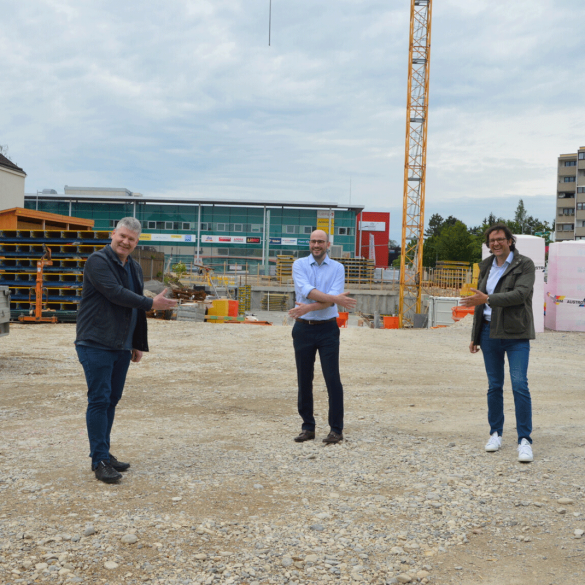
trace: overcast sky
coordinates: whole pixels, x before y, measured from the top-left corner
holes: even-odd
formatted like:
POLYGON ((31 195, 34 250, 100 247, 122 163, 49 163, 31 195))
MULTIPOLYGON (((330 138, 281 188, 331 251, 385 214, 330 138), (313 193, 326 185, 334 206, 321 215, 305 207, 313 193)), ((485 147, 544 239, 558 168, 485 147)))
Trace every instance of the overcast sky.
MULTIPOLYGON (((136 0, 91 2, 80 0, 0 0, 0 145, 8 145, 8 156, 27 172, 26 192, 52 187, 62 194, 64 186, 124 187, 148 196, 235 197, 246 199, 319 201, 346 204, 352 202, 392 213, 392 238, 400 239, 402 204, 410 0, 272 0, 271 47, 268 43, 268 0, 136 0)), ((554 219, 557 156, 585 145, 585 89, 584 0, 435 0, 433 8, 426 202, 426 219, 434 213, 457 216, 469 225, 477 225, 490 211, 511 218, 521 197, 530 215, 550 221, 554 219)))

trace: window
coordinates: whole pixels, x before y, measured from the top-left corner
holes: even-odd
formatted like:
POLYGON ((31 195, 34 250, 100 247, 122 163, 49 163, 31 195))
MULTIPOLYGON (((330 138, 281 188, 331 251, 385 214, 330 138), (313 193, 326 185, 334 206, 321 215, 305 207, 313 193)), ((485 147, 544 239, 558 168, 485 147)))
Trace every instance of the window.
POLYGON ((201 231, 210 231, 211 229, 211 224, 209 223, 201 223, 200 226, 201 231))
POLYGON ((182 230, 190 230, 191 228, 191 223, 187 222, 182 222, 182 230))
POLYGON ((564 164, 565 167, 571 167, 576 166, 577 162, 576 160, 574 161, 565 161, 564 164))
POLYGON ((575 182, 576 178, 577 177, 571 176, 566 176, 568 177, 563 177, 563 181, 561 182, 567 183, 571 182, 575 182))
POLYGON ((348 235, 348 228, 346 227, 338 227, 337 230, 338 235, 348 235))
POLYGON ((562 231, 573 231, 574 229, 574 224, 560 224, 560 226, 558 227, 562 228, 562 231))
POLYGON ((577 187, 577 193, 585 193, 585 187, 577 187))
POLYGON ((581 160, 585 160, 585 152, 579 152, 578 155, 578 159, 581 160))
POLYGON ((216 230, 219 231, 226 231, 226 224, 224 223, 217 223, 216 226, 216 230))
POLYGON ((285 225, 287 226, 283 226, 283 233, 288 234, 293 234, 298 233, 298 226, 292 225, 285 225))
POLYGON ((585 240, 585 236, 577 236, 576 235, 575 240, 585 240))
POLYGON ((155 227, 157 229, 165 229, 165 222, 162 222, 158 221, 154 223, 156 224, 155 227))
POLYGON ((263 231, 263 225, 259 224, 253 224, 251 225, 251 229, 250 231, 254 233, 262 233, 263 231))
POLYGON ((566 216, 570 215, 574 215, 575 210, 573 209, 575 208, 563 208, 563 214, 566 216))
POLYGON ((110 227, 115 229, 117 225, 118 221, 119 220, 110 220, 110 227))
POLYGON ((154 221, 149 221, 147 222, 148 226, 148 229, 156 229, 156 222, 154 221))
POLYGON ((243 224, 234 224, 233 227, 233 231, 236 232, 243 232, 243 224))
POLYGON ((577 210, 585 210, 585 203, 577 203, 577 210))
POLYGON ((304 226, 303 225, 301 234, 302 233, 306 235, 310 235, 314 230, 315 232, 316 227, 310 226, 304 226))
POLYGON ((559 193, 558 196, 559 199, 568 198, 573 198, 575 197, 574 193, 568 193, 564 192, 566 193, 559 193))
POLYGON ((165 222, 165 230, 172 230, 173 228, 173 222, 165 222))

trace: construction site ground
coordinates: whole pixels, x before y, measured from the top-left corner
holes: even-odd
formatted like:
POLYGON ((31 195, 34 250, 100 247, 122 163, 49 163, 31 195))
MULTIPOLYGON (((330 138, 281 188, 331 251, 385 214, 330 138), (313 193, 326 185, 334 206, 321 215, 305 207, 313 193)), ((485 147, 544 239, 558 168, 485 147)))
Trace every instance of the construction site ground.
POLYGON ((529 374, 534 416, 534 463, 517 463, 513 402, 507 376, 505 441, 499 453, 486 453, 486 379, 482 356, 469 354, 470 317, 451 327, 432 330, 375 330, 357 326, 355 315, 341 332, 341 372, 345 390, 346 422, 344 443, 327 447, 321 442, 328 432, 326 391, 317 365, 315 381, 317 440, 299 445, 292 440, 301 429, 296 407, 296 375, 290 330, 285 313, 270 314, 274 327, 234 324, 226 325, 150 320, 150 351, 139 364, 132 364, 114 425, 112 453, 132 465, 117 486, 98 482, 90 470, 85 422, 85 380, 74 349, 75 324, 11 324, 10 335, 0 340, 0 583, 194 584, 421 583, 478 585, 570 584, 585 583, 585 442, 583 408, 583 334, 546 331, 532 343, 529 374))

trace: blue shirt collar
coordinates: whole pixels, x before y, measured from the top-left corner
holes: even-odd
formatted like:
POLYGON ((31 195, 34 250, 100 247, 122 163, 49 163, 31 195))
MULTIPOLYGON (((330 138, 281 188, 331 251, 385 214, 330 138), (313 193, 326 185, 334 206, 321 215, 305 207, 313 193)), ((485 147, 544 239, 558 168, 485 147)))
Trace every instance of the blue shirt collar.
MULTIPOLYGON (((310 259, 311 257, 310 264, 311 265, 319 265, 312 254, 310 254, 310 259)), ((324 259, 321 265, 326 264, 328 264, 329 258, 328 254, 326 254, 324 259)))
POLYGON ((506 260, 502 266, 498 266, 497 261, 497 259, 494 255, 494 259, 492 265, 493 267, 501 269, 507 265, 510 265, 512 262, 514 257, 514 253, 515 252, 511 251, 508 256, 506 260))

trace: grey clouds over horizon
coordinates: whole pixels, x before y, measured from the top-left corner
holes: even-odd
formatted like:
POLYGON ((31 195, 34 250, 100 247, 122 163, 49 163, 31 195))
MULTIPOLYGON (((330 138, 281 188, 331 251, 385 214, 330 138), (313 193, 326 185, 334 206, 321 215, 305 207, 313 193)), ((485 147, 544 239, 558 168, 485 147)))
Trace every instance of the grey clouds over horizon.
MULTIPOLYGON (((250 199, 349 202, 350 179, 353 203, 392 211, 392 238, 397 239, 402 205, 410 1, 323 0, 319 2, 272 0, 272 46, 268 47, 268 0, 221 0, 81 3, 70 0, 32 0, 17 4, 0 0, 4 16, 0 28, 0 144, 9 146, 9 157, 27 171, 26 192, 69 185, 125 187, 149 196, 233 197, 250 199)), ((582 23, 585 11, 582 0, 527 2, 435 0, 433 7, 426 214, 454 215, 473 226, 490 212, 509 217, 522 197, 530 215, 553 220, 557 156, 585 145, 581 102, 585 87, 582 23)))

